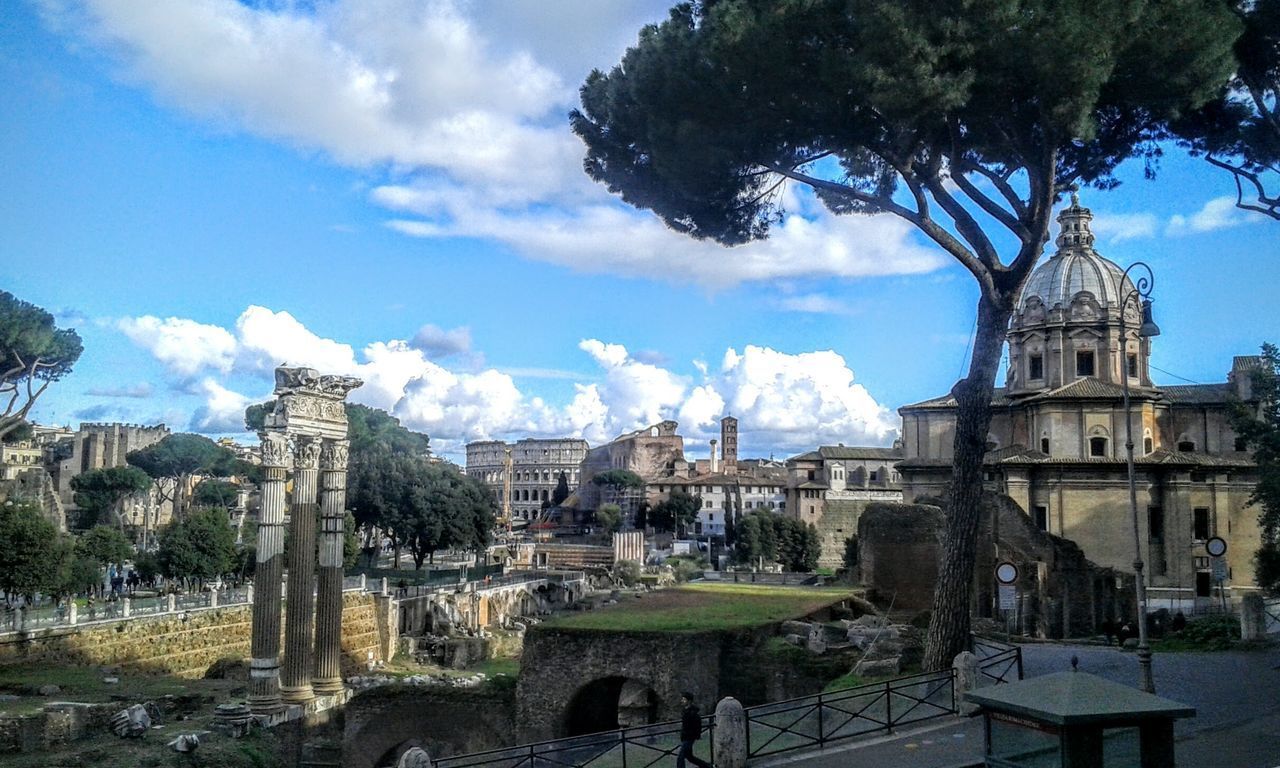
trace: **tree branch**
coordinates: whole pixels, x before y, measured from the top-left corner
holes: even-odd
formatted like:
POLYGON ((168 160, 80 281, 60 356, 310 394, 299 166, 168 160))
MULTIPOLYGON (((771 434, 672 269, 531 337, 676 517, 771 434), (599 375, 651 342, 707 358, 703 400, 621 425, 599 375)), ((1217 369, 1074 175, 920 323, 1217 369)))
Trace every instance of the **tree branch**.
POLYGON ((1206 160, 1212 164, 1231 173, 1234 178, 1237 189, 1237 198, 1236 207, 1241 209, 1256 212, 1280 221, 1280 194, 1273 196, 1269 196, 1258 175, 1246 169, 1216 158, 1211 155, 1206 155, 1206 160), (1245 184, 1246 180, 1252 188, 1258 204, 1246 202, 1245 184))
POLYGON ((939 175, 931 174, 923 180, 930 193, 943 209, 953 220, 957 229, 974 250, 980 262, 990 271, 996 271, 1002 266, 997 253, 989 238, 969 212, 947 191, 939 175))

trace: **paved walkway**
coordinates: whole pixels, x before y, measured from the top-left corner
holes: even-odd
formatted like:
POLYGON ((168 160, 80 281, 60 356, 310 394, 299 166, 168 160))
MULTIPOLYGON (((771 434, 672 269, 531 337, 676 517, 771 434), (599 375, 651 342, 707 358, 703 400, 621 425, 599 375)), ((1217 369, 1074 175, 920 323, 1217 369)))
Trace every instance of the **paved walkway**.
MULTIPOLYGON (((1280 768, 1280 648, 1253 652, 1183 653, 1156 654, 1153 667, 1158 695, 1196 706, 1198 717, 1179 722, 1176 731, 1179 768, 1280 768)), ((761 768, 858 768, 865 765, 880 768, 951 768, 973 764, 982 759, 983 737, 980 719, 946 718, 910 731, 815 752, 782 756, 757 764, 761 768)), ((1023 645, 1026 676, 1069 670, 1072 655, 1080 658, 1080 669, 1118 682, 1136 685, 1137 665, 1135 654, 1098 646, 1023 645)))

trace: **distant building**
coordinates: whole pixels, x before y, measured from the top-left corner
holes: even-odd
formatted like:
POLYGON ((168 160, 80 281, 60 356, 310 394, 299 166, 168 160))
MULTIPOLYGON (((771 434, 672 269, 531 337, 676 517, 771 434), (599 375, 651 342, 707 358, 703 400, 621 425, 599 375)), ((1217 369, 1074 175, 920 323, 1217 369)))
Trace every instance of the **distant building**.
MULTIPOLYGON (((171 433, 165 425, 147 426, 116 423, 83 423, 71 436, 51 437, 44 447, 46 466, 66 516, 70 518, 77 513, 71 481, 76 476, 93 470, 127 465, 126 457, 129 452, 145 448, 158 442, 171 433)), ((167 522, 172 517, 172 504, 170 500, 161 501, 160 496, 154 489, 149 493, 126 499, 122 510, 126 523, 151 530, 167 522)))
POLYGON ((820 567, 837 567, 842 564, 846 539, 856 535, 859 516, 868 504, 875 501, 899 502, 903 499, 900 477, 893 465, 902 459, 901 447, 848 447, 839 445, 822 447, 787 460, 787 487, 786 514, 803 522, 813 524, 818 530, 821 543, 820 567))
MULTIPOLYGON (((1224 383, 1155 387, 1149 376, 1150 339, 1137 335, 1142 319, 1134 302, 1123 303, 1135 289, 1120 267, 1094 252, 1089 211, 1075 202, 1061 213, 1057 251, 1031 275, 1016 308, 1008 334, 1009 356, 1006 385, 994 392, 992 420, 984 463, 987 486, 1012 498, 1037 527, 1076 542, 1089 560, 1102 566, 1132 572, 1135 551, 1127 481, 1123 384, 1130 386, 1140 542, 1145 564, 1152 606, 1186 610, 1212 602, 1215 580, 1204 541, 1217 535, 1228 541, 1224 586, 1233 598, 1254 589, 1252 558, 1260 542, 1256 511, 1248 502, 1257 481, 1256 465, 1229 423, 1231 400, 1252 401, 1250 373, 1260 362, 1256 357, 1236 357, 1224 383)), ((957 405, 949 395, 900 408, 905 459, 898 464, 906 500, 943 495, 950 480, 957 405)))
POLYGON ((574 438, 558 438, 548 439, 526 438, 511 444, 500 441, 479 441, 466 444, 466 474, 484 483, 493 491, 500 513, 503 508, 503 496, 506 485, 506 470, 507 452, 510 451, 511 468, 510 487, 511 491, 510 506, 513 519, 527 521, 536 519, 543 507, 543 502, 550 502, 558 484, 560 475, 564 474, 571 494, 578 487, 582 463, 588 452, 588 442, 574 438))

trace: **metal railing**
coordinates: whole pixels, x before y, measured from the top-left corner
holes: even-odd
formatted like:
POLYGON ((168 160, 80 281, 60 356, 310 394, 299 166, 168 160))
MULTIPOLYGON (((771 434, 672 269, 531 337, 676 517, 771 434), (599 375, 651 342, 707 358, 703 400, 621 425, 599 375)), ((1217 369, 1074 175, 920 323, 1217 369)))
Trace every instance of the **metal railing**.
MULTIPOLYGON (((433 768, 651 768, 656 765, 668 766, 680 748, 681 721, 667 722, 593 734, 437 759, 433 768)), ((703 718, 711 754, 706 759, 714 763, 714 716, 703 718)))
MULTIPOLYGON (((953 670, 908 675, 845 689, 745 708, 748 758, 763 757, 804 748, 820 747, 870 734, 891 732, 895 728, 959 713, 953 670)), ((679 722, 668 722, 436 759, 432 768, 648 768, 674 755, 679 750, 679 722)), ((972 642, 984 684, 1000 684, 1023 677, 1021 648, 974 636, 972 642)), ((703 718, 707 733, 713 735, 714 716, 703 718)))
POLYGON ((1264 600, 1264 611, 1265 633, 1270 634, 1280 632, 1280 598, 1273 598, 1264 600))
POLYGON ((953 671, 942 672, 922 673, 859 686, 852 688, 747 708, 747 729, 748 759, 809 747, 819 747, 876 732, 889 732, 899 726, 951 715, 957 712, 953 671))
POLYGON ((980 678, 997 683, 1004 683, 1023 678, 1023 661, 1020 647, 1007 644, 974 635, 972 639, 973 652, 978 658, 978 670, 980 678))
MULTIPOLYGON (((188 613, 251 604, 253 592, 251 586, 231 589, 184 594, 169 594, 150 597, 107 599, 77 605, 74 613, 67 605, 28 607, 6 611, 0 619, 0 634, 46 629, 123 621, 136 618, 188 613)), ((343 591, 367 591, 376 586, 367 583, 362 576, 344 577, 343 591)))

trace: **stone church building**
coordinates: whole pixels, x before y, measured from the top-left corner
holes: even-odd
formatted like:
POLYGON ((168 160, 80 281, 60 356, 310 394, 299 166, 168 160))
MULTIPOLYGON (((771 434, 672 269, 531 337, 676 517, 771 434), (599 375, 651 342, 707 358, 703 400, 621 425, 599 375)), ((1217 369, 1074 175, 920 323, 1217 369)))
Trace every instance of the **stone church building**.
MULTIPOLYGON (((1132 573, 1135 552, 1128 498, 1122 377, 1127 377, 1130 390, 1141 546, 1153 608, 1189 611, 1219 598, 1204 541, 1216 535, 1228 541, 1226 595, 1231 600, 1254 588, 1252 557, 1259 543, 1258 510, 1247 503, 1257 479, 1256 467, 1228 423, 1232 400, 1250 401, 1250 373, 1259 363, 1259 357, 1236 357, 1224 383, 1154 386, 1148 369, 1153 340, 1138 335, 1142 319, 1132 283, 1120 267, 1094 251, 1090 211, 1074 202, 1060 213, 1056 252, 1032 274, 1017 305, 1008 334, 1008 362, 1006 386, 995 390, 984 476, 989 487, 1012 498, 1039 528, 1076 542, 1092 562, 1132 573)), ((900 408, 904 459, 898 465, 905 501, 941 494, 950 477, 956 410, 956 400, 949 395, 900 408)))

